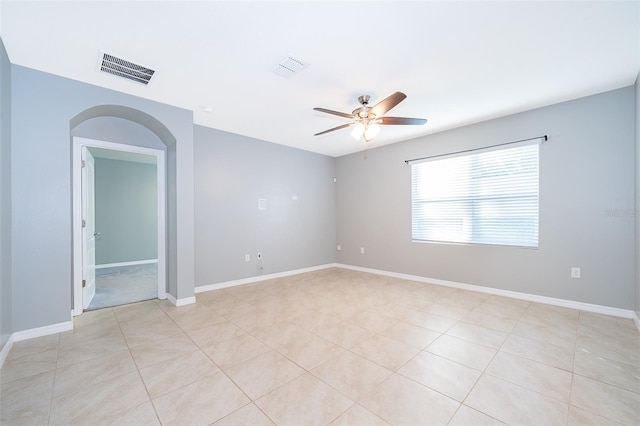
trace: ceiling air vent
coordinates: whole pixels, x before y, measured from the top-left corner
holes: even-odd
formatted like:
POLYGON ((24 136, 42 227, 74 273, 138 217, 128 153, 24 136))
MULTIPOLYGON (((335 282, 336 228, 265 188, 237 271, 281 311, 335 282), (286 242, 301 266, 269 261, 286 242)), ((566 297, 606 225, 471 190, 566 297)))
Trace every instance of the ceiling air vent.
POLYGON ((148 84, 155 72, 154 70, 148 68, 131 62, 106 53, 102 53, 101 58, 101 62, 99 66, 100 71, 106 72, 116 76, 128 79, 146 85, 148 84))
POLYGON ((288 78, 302 70, 307 66, 301 61, 297 59, 293 58, 289 56, 280 62, 277 66, 273 68, 273 72, 281 77, 288 78))

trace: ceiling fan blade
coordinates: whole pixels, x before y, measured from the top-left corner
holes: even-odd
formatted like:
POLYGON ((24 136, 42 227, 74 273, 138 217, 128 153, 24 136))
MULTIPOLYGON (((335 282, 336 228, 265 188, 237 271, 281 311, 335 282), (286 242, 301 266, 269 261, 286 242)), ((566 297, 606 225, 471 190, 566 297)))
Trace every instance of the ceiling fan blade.
POLYGON ((377 118, 378 124, 387 125, 422 125, 426 123, 427 119, 412 118, 400 117, 382 117, 378 119, 377 118))
POLYGON ((370 114, 374 114, 375 116, 380 117, 390 110, 398 104, 407 97, 404 93, 400 92, 395 92, 395 93, 384 99, 378 103, 370 109, 370 114))
POLYGON ((350 114, 322 108, 317 107, 312 109, 322 112, 339 116, 346 118, 352 119, 354 115, 350 114))
POLYGON ((328 133, 334 131, 349 127, 355 124, 356 123, 349 123, 347 124, 346 124, 329 129, 315 134, 314 136, 316 136, 328 133))

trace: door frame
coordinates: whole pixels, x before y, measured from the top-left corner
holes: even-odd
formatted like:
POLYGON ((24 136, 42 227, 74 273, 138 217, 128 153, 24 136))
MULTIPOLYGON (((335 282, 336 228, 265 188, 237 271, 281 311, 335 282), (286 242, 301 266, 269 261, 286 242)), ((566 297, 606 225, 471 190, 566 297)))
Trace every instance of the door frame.
POLYGON ((73 236, 72 240, 73 250, 72 316, 83 314, 82 291, 82 220, 81 155, 82 147, 92 148, 91 147, 156 156, 157 188, 157 220, 158 228, 157 232, 158 244, 158 299, 167 299, 166 278, 166 271, 167 263, 166 259, 167 247, 166 194, 167 190, 165 152, 159 149, 147 148, 74 136, 72 151, 72 193, 73 215, 73 236))

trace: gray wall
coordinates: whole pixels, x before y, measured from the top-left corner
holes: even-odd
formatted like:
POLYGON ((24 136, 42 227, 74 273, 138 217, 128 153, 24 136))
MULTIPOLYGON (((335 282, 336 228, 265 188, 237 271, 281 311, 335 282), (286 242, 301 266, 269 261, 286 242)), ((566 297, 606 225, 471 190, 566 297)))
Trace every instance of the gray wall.
POLYGON ((11 224, 11 66, 4 45, 0 38, 0 350, 4 345, 13 331, 12 316, 12 287, 11 224))
POLYGON ((335 262, 335 159, 321 155, 195 125, 195 220, 196 286, 206 285, 250 277, 257 275, 257 252, 263 253, 264 274, 300 269, 335 262), (267 210, 258 210, 258 198, 267 199, 267 210), (251 254, 251 262, 245 262, 244 254, 251 254))
POLYGON ((95 158, 95 185, 96 231, 101 234, 96 240, 96 265, 154 259, 157 259, 157 186, 156 165, 137 162, 100 158, 95 158))
POLYGON ((563 103, 371 150, 366 159, 359 153, 337 158, 337 243, 343 246, 336 259, 340 263, 408 274, 627 309, 634 307, 634 218, 628 212, 634 208, 634 88, 628 87, 614 91, 563 103), (548 134, 550 139, 540 148, 540 229, 538 250, 511 247, 417 243, 411 242, 410 168, 403 160, 455 151, 548 134), (571 266, 582 268, 582 279, 570 279, 571 266), (360 247, 365 247, 365 254, 359 254, 360 247))
POLYGON ((82 112, 99 105, 118 105, 144 112, 164 124, 177 140, 168 150, 168 156, 173 158, 175 166, 168 171, 169 200, 173 195, 175 214, 168 219, 175 225, 169 227, 169 254, 176 262, 169 262, 169 293, 178 298, 191 297, 193 293, 193 115, 190 111, 56 76, 20 66, 12 65, 12 167, 11 174, 13 190, 12 215, 14 331, 22 330, 69 321, 71 308, 72 257, 71 148, 70 132, 71 120, 82 112))
POLYGON ((640 73, 639 73, 634 86, 635 102, 635 209, 634 213, 635 223, 635 257, 634 261, 635 265, 635 308, 636 316, 640 319, 640 73))

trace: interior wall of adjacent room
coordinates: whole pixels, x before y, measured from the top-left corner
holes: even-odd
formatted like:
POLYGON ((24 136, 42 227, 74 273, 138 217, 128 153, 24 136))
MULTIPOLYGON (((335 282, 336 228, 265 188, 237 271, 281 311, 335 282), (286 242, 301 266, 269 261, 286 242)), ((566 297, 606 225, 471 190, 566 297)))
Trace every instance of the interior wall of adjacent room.
POLYGON ((640 73, 639 73, 634 86, 635 102, 635 209, 634 213, 635 227, 635 308, 636 316, 640 319, 640 73))
POLYGON ((262 252, 263 275, 306 268, 335 262, 335 159, 330 157, 200 126, 195 126, 195 221, 196 287, 252 277, 259 275, 257 253, 262 252), (266 199, 266 210, 258 210, 258 199, 266 199), (245 254, 250 254, 250 262, 245 261, 245 254))
POLYGON ((175 207, 168 206, 169 225, 168 256, 168 290, 176 298, 193 297, 193 112, 16 65, 12 65, 12 155, 13 217, 12 227, 13 255, 13 287, 14 331, 25 330, 69 321, 71 312, 72 250, 71 150, 70 121, 79 114, 97 106, 121 106, 147 114, 164 125, 176 140, 167 150, 168 170, 167 174, 168 200, 174 199, 175 207))
POLYGON ((157 259, 158 248, 157 223, 157 173, 155 164, 95 157, 95 217, 96 231, 101 233, 96 239, 96 265, 149 260, 157 259))
MULTIPOLYGON (((626 309, 634 309, 634 218, 629 214, 634 208, 634 87, 625 88, 533 110, 403 142, 337 158, 337 243, 343 247, 336 257, 339 263, 463 283, 626 309), (410 166, 404 163, 407 159, 464 150, 546 134, 550 139, 540 147, 539 250, 498 246, 462 245, 411 242, 411 219, 410 166), (579 280, 570 276, 570 267, 580 267, 582 276, 579 280)), ((385 127, 383 132, 393 132, 393 128, 385 127)))
POLYGON ((11 246, 12 242, 11 219, 12 210, 11 199, 11 65, 1 38, 0 41, 0 349, 3 348, 13 331, 12 272, 12 263, 11 246))

